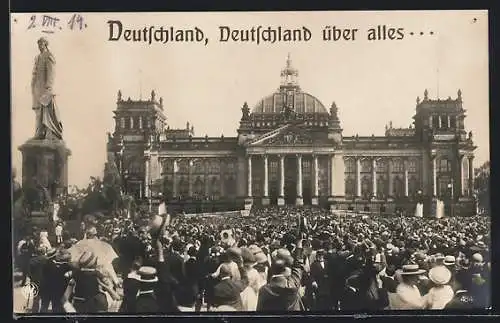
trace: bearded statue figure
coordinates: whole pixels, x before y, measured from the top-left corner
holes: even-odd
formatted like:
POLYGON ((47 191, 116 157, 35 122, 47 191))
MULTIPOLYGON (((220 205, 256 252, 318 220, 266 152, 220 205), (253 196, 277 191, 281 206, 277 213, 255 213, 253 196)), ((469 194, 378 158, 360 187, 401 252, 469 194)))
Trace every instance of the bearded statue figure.
POLYGON ((55 59, 48 47, 48 41, 42 37, 37 42, 40 53, 36 56, 33 70, 31 86, 33 103, 32 107, 36 115, 36 122, 35 139, 39 139, 62 140, 62 132, 63 128, 59 116, 58 110, 55 101, 53 89, 53 85, 55 76, 55 59))

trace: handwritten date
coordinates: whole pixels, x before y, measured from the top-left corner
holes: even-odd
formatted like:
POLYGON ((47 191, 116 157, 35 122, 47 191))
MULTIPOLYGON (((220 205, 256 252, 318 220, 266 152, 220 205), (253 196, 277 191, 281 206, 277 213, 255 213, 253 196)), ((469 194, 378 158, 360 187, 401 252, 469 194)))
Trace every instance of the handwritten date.
MULTIPOLYGON (((45 14, 41 16, 33 15, 31 16, 29 22, 27 29, 32 29, 41 28, 43 33, 53 33, 58 30, 62 30, 64 25, 61 21, 61 19, 55 16, 45 14)), ((79 14, 73 14, 70 19, 66 23, 66 27, 70 30, 82 30, 88 27, 86 23, 83 16, 79 14)))

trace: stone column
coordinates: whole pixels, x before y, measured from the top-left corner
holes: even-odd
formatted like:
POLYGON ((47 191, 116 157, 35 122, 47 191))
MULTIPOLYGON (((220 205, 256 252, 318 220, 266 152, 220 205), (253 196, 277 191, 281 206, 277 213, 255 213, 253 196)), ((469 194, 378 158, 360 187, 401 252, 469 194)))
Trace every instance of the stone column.
POLYGON ((318 205, 319 203, 319 169, 318 156, 316 155, 313 156, 314 168, 314 195, 312 199, 312 204, 314 205, 318 205))
POLYGON ((178 196, 178 191, 177 174, 178 168, 177 161, 175 158, 173 161, 173 196, 176 197, 178 196))
POLYGON ((459 170, 458 174, 459 178, 458 180, 459 188, 458 186, 459 197, 465 195, 464 188, 465 190, 465 185, 464 168, 463 163, 465 155, 460 155, 458 159, 459 166, 458 170, 459 170))
POLYGON ((438 128, 441 128, 442 122, 442 117, 440 114, 438 117, 438 121, 439 123, 438 128))
POLYGON ((451 128, 451 117, 449 114, 447 117, 447 124, 448 128, 451 128))
POLYGON ((377 165, 377 161, 375 157, 372 160, 372 193, 374 198, 376 199, 377 197, 377 171, 376 173, 377 165))
POLYGON ((209 196, 209 182, 208 167, 208 163, 206 159, 203 161, 204 173, 204 194, 205 198, 209 196))
POLYGON ((139 116, 139 129, 142 129, 143 127, 143 117, 141 116, 139 116))
POLYGON ((361 159, 358 157, 356 157, 356 197, 360 198, 362 194, 361 193, 361 159))
POLYGON ((249 155, 247 161, 248 159, 247 180, 248 186, 247 190, 247 194, 250 199, 252 196, 252 157, 253 156, 249 155))
POLYGON ((280 205, 280 206, 285 204, 284 196, 285 176, 284 165, 285 161, 285 157, 284 155, 280 155, 279 157, 280 161, 279 166, 280 164, 280 183, 279 190, 278 205, 280 205))
POLYGON ((330 172, 329 170, 330 176, 330 196, 333 197, 335 196, 335 155, 331 154, 333 155, 330 155, 330 172))
POLYGON ((403 162, 404 170, 404 191, 405 197, 408 197, 409 195, 409 178, 408 164, 408 160, 404 160, 403 162))
MULTIPOLYGON (((387 160, 388 178, 388 198, 392 198, 393 196, 393 186, 392 173, 393 163, 392 159, 388 158, 387 160)), ((431 117, 432 119, 432 116, 431 117)))
POLYGON ((150 158, 149 156, 145 156, 145 176, 144 185, 145 197, 148 198, 150 197, 150 173, 149 168, 150 170, 150 158))
POLYGON ((264 205, 268 205, 270 204, 269 193, 268 189, 269 189, 268 167, 268 156, 266 155, 263 156, 264 170, 264 195, 262 199, 262 204, 264 205))
POLYGON ((130 118, 130 129, 133 129, 134 127, 134 120, 132 116, 130 118))
POLYGON ((469 196, 472 196, 474 191, 474 165, 473 167, 474 158, 473 156, 469 156, 468 159, 468 169, 469 167, 468 176, 469 181, 468 186, 469 196))
POLYGON ((191 159, 189 159, 188 164, 188 184, 189 182, 188 191, 188 196, 191 197, 193 196, 193 176, 192 172, 193 164, 193 160, 191 159))
POLYGON ((297 192, 296 205, 303 205, 303 200, 302 193, 303 189, 302 182, 302 155, 298 154, 300 155, 297 155, 297 192))
POLYGON ((224 198, 225 194, 225 163, 223 159, 222 159, 218 162, 220 162, 220 171, 219 175, 220 179, 220 194, 221 198, 224 198))
POLYGON ((437 171, 436 166, 437 168, 436 162, 437 164, 436 157, 437 156, 431 156, 432 160, 432 179, 433 193, 433 197, 437 197, 437 171))

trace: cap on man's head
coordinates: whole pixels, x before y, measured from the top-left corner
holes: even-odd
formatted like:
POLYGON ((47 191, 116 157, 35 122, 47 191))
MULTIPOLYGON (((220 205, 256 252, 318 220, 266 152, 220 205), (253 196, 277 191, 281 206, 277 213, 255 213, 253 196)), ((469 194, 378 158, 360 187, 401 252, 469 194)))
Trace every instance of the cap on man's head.
POLYGON ((229 265, 229 264, 224 263, 220 265, 219 272, 219 277, 223 278, 224 277, 232 277, 232 271, 230 266, 229 265))

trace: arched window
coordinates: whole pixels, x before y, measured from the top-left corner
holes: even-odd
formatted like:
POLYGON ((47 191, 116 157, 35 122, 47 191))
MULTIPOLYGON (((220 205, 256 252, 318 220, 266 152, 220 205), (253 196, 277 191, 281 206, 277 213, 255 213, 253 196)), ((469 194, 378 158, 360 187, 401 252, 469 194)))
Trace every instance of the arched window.
POLYGON ((189 183, 187 178, 183 176, 179 179, 179 184, 178 182, 179 188, 179 195, 183 197, 185 197, 189 196, 189 183))
POLYGON ((355 181, 353 178, 349 177, 345 179, 345 192, 346 196, 354 196, 356 193, 356 186, 355 181))
POLYGON ((168 198, 169 198, 172 196, 173 188, 173 182, 170 178, 166 177, 164 177, 162 184, 163 185, 162 190, 162 194, 168 198))
POLYGON ((404 196, 404 186, 403 181, 401 178, 397 177, 393 179, 393 196, 398 197, 404 196))
POLYGON ((212 177, 210 185, 211 187, 211 195, 215 198, 219 198, 220 196, 220 182, 218 178, 216 177, 212 177))
POLYGON ((419 183, 418 179, 414 176, 411 176, 409 179, 408 186, 409 184, 409 195, 414 197, 419 189, 419 183))
POLYGON ((132 174, 138 176, 142 175, 144 172, 144 164, 139 158, 135 158, 129 162, 128 169, 129 174, 132 174))
POLYGON ((198 159, 193 161, 193 173, 196 174, 203 174, 204 172, 204 161, 202 159, 198 159))
POLYGON ((173 173, 174 169, 173 164, 174 166, 174 160, 170 159, 162 159, 161 162, 161 174, 169 174, 173 173))
POLYGON ((361 181, 361 192, 362 196, 366 198, 372 195, 372 189, 371 184, 372 182, 370 177, 368 176, 364 176, 361 181))
POLYGON ((178 170, 177 172, 181 174, 188 174, 189 172, 189 161, 186 159, 182 159, 177 161, 177 166, 178 170))
POLYGON ((209 162, 209 173, 212 174, 220 174, 220 160, 216 159, 214 159, 209 162))
POLYGON ((386 173, 387 171, 387 160, 385 159, 378 159, 376 163, 377 173, 386 173))
POLYGON ((361 172, 371 172, 372 170, 372 164, 371 160, 365 159, 361 161, 361 172))
POLYGON ((462 191, 464 195, 469 195, 470 190, 469 175, 469 162, 468 158, 464 157, 462 161, 462 174, 463 182, 462 180, 463 186, 462 191))
POLYGON ((383 199, 381 198, 385 198, 387 195, 387 187, 385 178, 383 176, 379 176, 377 180, 377 197, 383 199))
POLYGON ((345 159, 345 172, 348 173, 355 173, 356 171, 356 164, 354 159, 352 158, 347 158, 349 159, 345 159))
POLYGON ((445 157, 444 157, 439 160, 438 168, 440 173, 447 173, 451 172, 451 162, 445 157))
POLYGON ((204 188, 204 181, 201 176, 198 176, 195 181, 194 184, 194 196, 200 197, 205 195, 204 188))

